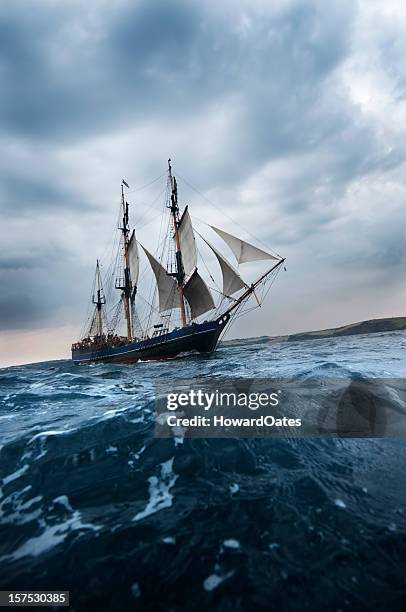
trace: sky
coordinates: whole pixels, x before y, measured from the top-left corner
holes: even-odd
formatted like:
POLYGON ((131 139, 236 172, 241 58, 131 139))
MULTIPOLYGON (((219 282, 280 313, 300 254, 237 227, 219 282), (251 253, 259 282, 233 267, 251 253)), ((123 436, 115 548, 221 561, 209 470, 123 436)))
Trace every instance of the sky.
POLYGON ((0 5, 0 366, 69 357, 71 343, 77 339, 86 313, 96 257, 106 258, 116 220, 122 177, 131 185, 129 197, 135 221, 143 219, 146 244, 152 241, 157 192, 139 188, 164 172, 167 158, 172 157, 174 170, 188 182, 179 181, 181 202, 189 204, 193 215, 262 246, 266 244, 287 258, 287 271, 280 274, 264 306, 239 320, 227 337, 283 334, 330 327, 371 318, 406 315, 406 81, 404 63, 406 51, 406 6, 402 1, 348 0, 226 0, 222 2, 182 0, 3 0, 0 5))

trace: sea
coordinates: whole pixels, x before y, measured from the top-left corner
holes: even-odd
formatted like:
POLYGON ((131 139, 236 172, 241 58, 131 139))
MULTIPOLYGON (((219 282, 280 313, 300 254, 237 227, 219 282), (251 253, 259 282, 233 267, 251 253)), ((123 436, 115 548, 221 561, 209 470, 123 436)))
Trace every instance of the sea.
MULTIPOLYGON (((224 611, 283 610, 398 610, 406 603, 406 447, 401 438, 161 439, 154 436, 154 391, 156 381, 202 377, 288 377, 294 379, 364 378, 405 379, 406 370, 406 332, 394 332, 282 343, 252 342, 235 346, 221 345, 215 353, 163 362, 145 362, 130 366, 105 364, 76 366, 66 359, 0 369, 0 590, 69 590, 71 610, 219 610, 224 611)), ((405 401, 393 394, 393 401, 399 413, 406 413, 405 401)))

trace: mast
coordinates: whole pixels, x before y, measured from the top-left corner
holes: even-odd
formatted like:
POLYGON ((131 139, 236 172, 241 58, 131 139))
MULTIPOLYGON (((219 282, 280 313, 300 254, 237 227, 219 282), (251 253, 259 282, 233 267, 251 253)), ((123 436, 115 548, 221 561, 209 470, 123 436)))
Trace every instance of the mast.
POLYGON ((97 289, 96 294, 94 294, 92 298, 92 302, 96 305, 96 314, 97 330, 97 334, 100 338, 103 332, 102 315, 102 307, 105 303, 105 298, 103 293, 100 270, 99 264, 99 260, 97 258, 96 271, 96 283, 97 289))
POLYGON ((123 217, 122 218, 122 225, 119 229, 122 231, 123 239, 124 265, 124 278, 119 279, 118 284, 116 282, 116 287, 122 290, 126 322, 127 324, 127 337, 130 342, 132 339, 132 334, 131 311, 130 303, 131 297, 131 284, 130 267, 128 251, 129 234, 130 230, 129 225, 129 219, 128 210, 129 206, 124 197, 124 185, 129 186, 123 179, 121 186, 121 200, 123 217))
POLYGON ((183 266, 181 248, 178 227, 179 229, 179 214, 178 199, 176 178, 172 174, 171 159, 168 159, 168 170, 171 187, 171 201, 170 208, 172 215, 175 237, 176 251, 175 255, 176 259, 176 271, 173 275, 177 280, 180 299, 182 324, 183 328, 187 325, 183 286, 185 275, 183 266))

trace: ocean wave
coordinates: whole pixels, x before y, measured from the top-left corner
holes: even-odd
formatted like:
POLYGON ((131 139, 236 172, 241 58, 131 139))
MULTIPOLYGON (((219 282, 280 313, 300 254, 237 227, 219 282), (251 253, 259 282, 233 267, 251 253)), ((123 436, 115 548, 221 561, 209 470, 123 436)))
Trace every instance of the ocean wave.
MULTIPOLYGON (((403 580, 406 563, 406 486, 404 482, 405 448, 402 440, 288 439, 158 439, 154 437, 154 380, 197 377, 287 377, 307 381, 334 378, 347 382, 354 378, 382 375, 383 370, 394 378, 405 374, 404 333, 381 334, 378 340, 370 337, 265 345, 232 348, 224 346, 211 357, 194 357, 169 363, 145 363, 130 367, 104 365, 76 368, 66 361, 0 370, 0 401, 1 419, 0 458, 0 584, 2 588, 69 588, 75 609, 166 609, 215 608, 220 610, 276 607, 284 610, 287 596, 294 609, 337 609, 343 604, 352 609, 395 609, 406 593, 403 580)), ((389 381, 385 392, 394 410, 405 411, 403 395, 389 381)))

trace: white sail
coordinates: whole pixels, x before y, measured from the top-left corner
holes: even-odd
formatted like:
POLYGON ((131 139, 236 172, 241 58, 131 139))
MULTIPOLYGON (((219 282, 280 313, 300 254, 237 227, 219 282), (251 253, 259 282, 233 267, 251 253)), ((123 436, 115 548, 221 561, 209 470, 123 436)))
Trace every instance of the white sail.
POLYGON ((166 270, 154 256, 141 244, 142 247, 148 259, 156 279, 158 288, 159 302, 159 311, 162 312, 175 308, 180 308, 180 298, 177 283, 172 276, 170 276, 166 270))
POLYGON ((228 233, 213 226, 210 226, 226 243, 230 248, 234 254, 239 264, 259 260, 272 259, 277 261, 278 258, 228 233))
POLYGON ((188 207, 186 206, 178 226, 179 237, 182 254, 182 258, 183 266, 186 278, 189 277, 197 266, 197 253, 194 233, 190 216, 188 211, 188 207))
POLYGON ((220 265, 222 273, 223 281, 223 288, 222 293, 226 296, 231 296, 239 290, 247 286, 246 285, 241 277, 231 264, 228 261, 213 245, 201 236, 202 238, 211 249, 215 255, 220 265))
POLYGON ((130 267, 131 278, 133 286, 137 284, 139 275, 139 258, 138 245, 137 241, 135 237, 135 231, 133 231, 128 244, 128 255, 130 267))
POLYGON ((195 271, 184 287, 184 295, 191 309, 191 314, 193 319, 214 308, 215 306, 212 296, 209 289, 204 281, 195 269, 195 271))

